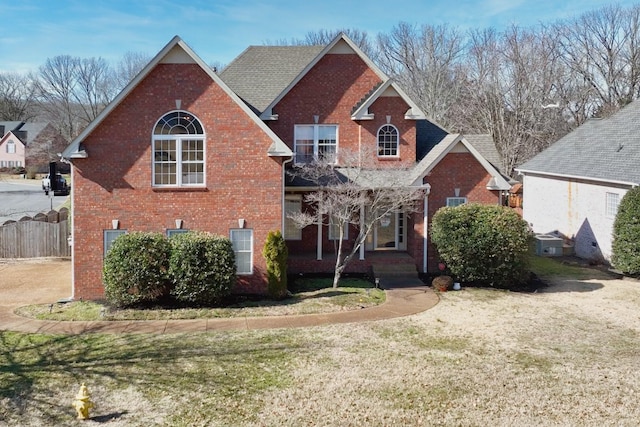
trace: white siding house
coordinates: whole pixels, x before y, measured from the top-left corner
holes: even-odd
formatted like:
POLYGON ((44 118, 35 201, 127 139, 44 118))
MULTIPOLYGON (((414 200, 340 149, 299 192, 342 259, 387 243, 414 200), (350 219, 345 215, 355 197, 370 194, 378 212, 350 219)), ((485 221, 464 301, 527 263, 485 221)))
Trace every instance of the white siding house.
POLYGON ((576 255, 586 259, 609 262, 611 258, 612 232, 618 204, 629 189, 640 184, 640 102, 636 101, 630 104, 609 118, 590 120, 515 170, 523 176, 523 217, 531 226, 534 232, 544 234, 554 233, 573 240, 576 255))

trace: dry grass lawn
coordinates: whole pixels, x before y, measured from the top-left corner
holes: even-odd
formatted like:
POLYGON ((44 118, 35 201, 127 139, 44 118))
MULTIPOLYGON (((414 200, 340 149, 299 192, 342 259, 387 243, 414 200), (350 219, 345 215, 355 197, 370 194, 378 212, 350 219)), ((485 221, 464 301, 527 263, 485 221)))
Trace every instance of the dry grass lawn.
POLYGON ((640 418, 640 281, 616 280, 592 269, 583 280, 555 278, 553 285, 538 293, 524 294, 485 289, 466 289, 442 294, 440 303, 429 311, 403 319, 299 329, 168 336, 105 336, 63 337, 0 334, 0 424, 14 425, 207 426, 638 426, 640 418), (71 403, 81 380, 86 381, 97 405, 92 414, 96 418, 83 423, 75 421, 71 403))

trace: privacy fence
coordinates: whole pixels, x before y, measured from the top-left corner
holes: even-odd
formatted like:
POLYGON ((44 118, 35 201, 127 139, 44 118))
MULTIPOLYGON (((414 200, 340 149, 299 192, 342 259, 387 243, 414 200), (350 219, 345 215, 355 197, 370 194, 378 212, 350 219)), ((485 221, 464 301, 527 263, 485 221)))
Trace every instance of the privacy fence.
POLYGON ((69 236, 69 209, 63 208, 58 211, 53 210, 46 214, 40 213, 33 217, 24 217, 18 221, 8 221, 0 226, 0 258, 22 258, 45 257, 64 257, 72 255, 68 240, 69 236))

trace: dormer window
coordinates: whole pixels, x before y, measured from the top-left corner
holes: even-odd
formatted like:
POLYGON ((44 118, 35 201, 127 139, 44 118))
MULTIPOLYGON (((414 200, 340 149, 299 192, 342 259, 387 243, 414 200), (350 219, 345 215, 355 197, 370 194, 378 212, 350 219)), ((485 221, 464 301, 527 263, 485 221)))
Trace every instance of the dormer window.
POLYGON ((295 162, 299 164, 310 163, 315 160, 326 161, 335 164, 338 144, 338 125, 296 125, 294 131, 294 142, 295 162))
POLYGON ((383 125, 378 131, 378 157, 398 157, 398 145, 399 141, 398 136, 398 131, 396 127, 392 125, 383 125))
POLYGON ((153 186, 160 187, 203 186, 205 182, 205 136, 203 128, 199 120, 187 111, 173 111, 162 117, 156 124, 153 131, 152 149, 153 179, 153 186))

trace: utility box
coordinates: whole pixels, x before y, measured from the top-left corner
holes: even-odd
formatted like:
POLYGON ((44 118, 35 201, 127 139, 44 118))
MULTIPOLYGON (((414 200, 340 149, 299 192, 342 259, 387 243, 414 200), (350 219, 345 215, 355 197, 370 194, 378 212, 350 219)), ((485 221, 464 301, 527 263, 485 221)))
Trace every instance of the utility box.
POLYGON ((535 235, 536 251, 536 255, 541 256, 546 256, 550 257, 563 255, 563 239, 561 238, 550 235, 535 235))

